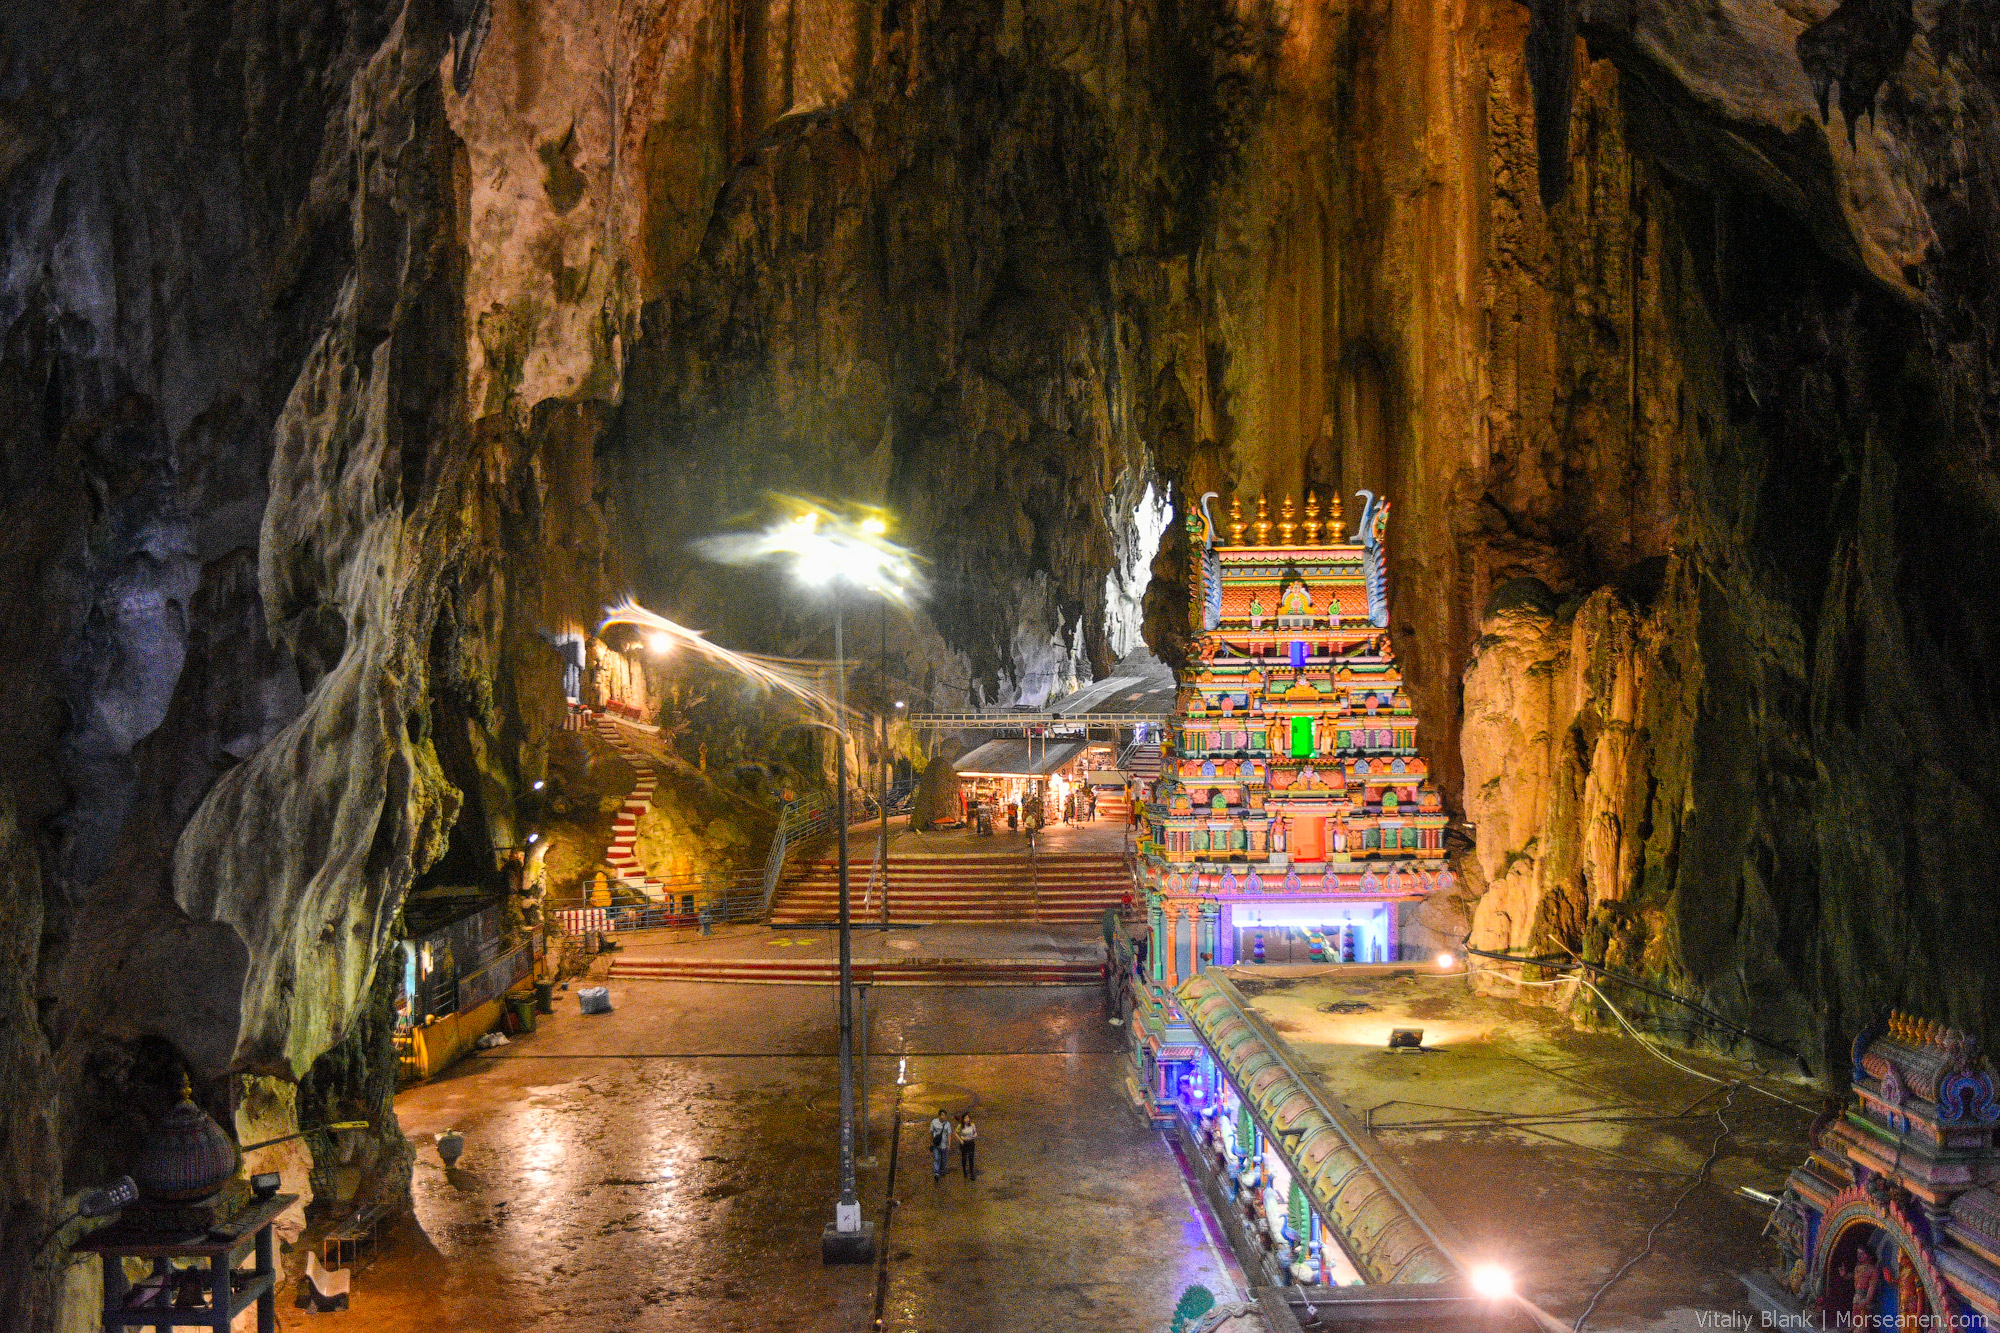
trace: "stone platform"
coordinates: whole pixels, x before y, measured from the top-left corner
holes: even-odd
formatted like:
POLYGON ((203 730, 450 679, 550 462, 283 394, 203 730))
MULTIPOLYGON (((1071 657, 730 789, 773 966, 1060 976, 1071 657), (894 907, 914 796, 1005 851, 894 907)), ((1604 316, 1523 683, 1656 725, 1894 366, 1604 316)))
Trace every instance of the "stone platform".
POLYGON ((1688 1329, 1714 1326, 1719 1313, 1755 1318, 1758 1307, 1744 1284, 1777 1256, 1761 1233, 1771 1211, 1740 1188, 1778 1195, 1792 1166, 1803 1158, 1818 1088, 1801 1080, 1670 1047, 1677 1069, 1625 1035, 1576 1030, 1547 1008, 1473 993, 1463 973, 1442 974, 1432 967, 1268 968, 1240 966, 1221 971, 1310 1074, 1339 1099, 1477 1252, 1503 1257, 1546 1326, 1568 1328, 1604 1281, 1634 1253, 1715 1151, 1710 1173, 1657 1233, 1652 1251, 1604 1293, 1591 1318, 1592 1329, 1688 1329), (1424 1049, 1407 1054, 1387 1048, 1391 1028, 1423 1028, 1424 1049))
MULTIPOLYGON (((1101 983, 1105 948, 1097 926, 991 923, 891 929, 857 926, 852 934, 856 981, 879 985, 1030 985, 1095 986, 1101 983)), ((613 979, 831 985, 837 982, 838 936, 833 929, 780 929, 764 927, 730 927, 705 938, 694 931, 640 932, 621 937, 622 948, 610 966, 613 979)))

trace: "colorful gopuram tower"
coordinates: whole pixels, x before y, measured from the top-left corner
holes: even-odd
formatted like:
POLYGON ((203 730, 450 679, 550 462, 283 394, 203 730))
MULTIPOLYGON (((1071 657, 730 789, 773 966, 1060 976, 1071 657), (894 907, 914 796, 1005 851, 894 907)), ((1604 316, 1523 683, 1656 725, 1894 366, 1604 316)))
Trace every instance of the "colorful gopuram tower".
POLYGON ((1338 497, 1323 522, 1318 498, 1308 495, 1302 513, 1288 496, 1274 521, 1262 497, 1251 520, 1232 498, 1225 537, 1207 511, 1212 492, 1186 520, 1195 554, 1190 591, 1199 626, 1163 747, 1161 775, 1147 794, 1139 855, 1151 942, 1133 1026, 1136 1088, 1154 1108, 1176 1096, 1181 1064, 1193 1058, 1194 1038, 1175 1006, 1173 990, 1208 966, 1271 961, 1398 962, 1397 908, 1451 882, 1444 861, 1445 812, 1416 745, 1415 722, 1389 635, 1385 549, 1389 504, 1366 491, 1356 539, 1348 540, 1338 497))

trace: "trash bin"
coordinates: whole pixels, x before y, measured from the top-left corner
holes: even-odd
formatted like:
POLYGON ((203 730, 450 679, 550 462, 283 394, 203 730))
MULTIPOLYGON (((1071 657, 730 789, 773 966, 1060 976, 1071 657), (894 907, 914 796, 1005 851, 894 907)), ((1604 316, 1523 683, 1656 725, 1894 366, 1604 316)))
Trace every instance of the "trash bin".
POLYGON ((579 1001, 580 1011, 585 1014, 599 1014, 612 1012, 607 987, 584 987, 577 991, 579 1001))
POLYGON ((534 985, 534 1003, 536 1012, 540 1014, 553 1014, 553 981, 537 981, 534 985))
POLYGON ((537 1008, 536 997, 531 993, 520 992, 507 995, 507 1006, 513 1017, 516 1031, 522 1033, 533 1033, 537 1026, 537 1008))

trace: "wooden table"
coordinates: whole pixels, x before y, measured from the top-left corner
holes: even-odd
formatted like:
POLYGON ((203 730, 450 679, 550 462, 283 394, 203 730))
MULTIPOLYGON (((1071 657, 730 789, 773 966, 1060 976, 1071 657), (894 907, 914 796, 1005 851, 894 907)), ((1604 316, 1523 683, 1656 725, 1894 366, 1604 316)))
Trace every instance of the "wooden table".
POLYGON ((258 1310, 258 1333, 276 1333, 276 1310, 272 1223, 298 1196, 278 1193, 260 1201, 255 1200, 215 1230, 182 1234, 144 1230, 119 1222, 88 1235, 72 1247, 74 1253, 98 1253, 102 1262, 104 1297, 103 1327, 106 1332, 138 1327, 166 1332, 176 1326, 206 1328, 226 1333, 235 1317, 254 1302, 258 1310), (207 1295, 204 1305, 194 1309, 174 1309, 176 1285, 172 1259, 207 1260, 206 1271, 199 1269, 207 1295), (167 1277, 163 1286, 144 1281, 136 1287, 127 1280, 123 1259, 140 1258, 151 1262, 153 1275, 167 1277), (254 1246, 255 1260, 252 1269, 238 1271, 235 1267, 254 1246))

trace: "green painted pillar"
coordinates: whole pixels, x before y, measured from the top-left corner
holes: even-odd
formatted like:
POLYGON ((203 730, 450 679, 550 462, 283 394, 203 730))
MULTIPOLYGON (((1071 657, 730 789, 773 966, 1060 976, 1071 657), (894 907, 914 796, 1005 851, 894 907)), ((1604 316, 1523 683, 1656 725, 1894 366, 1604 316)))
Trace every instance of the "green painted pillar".
POLYGON ((1167 960, 1166 955, 1167 940, 1164 928, 1163 904, 1156 898, 1150 905, 1149 916, 1149 964, 1151 979, 1157 984, 1165 981, 1167 960))

